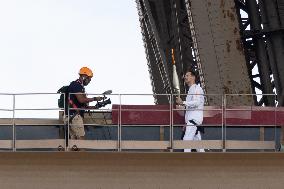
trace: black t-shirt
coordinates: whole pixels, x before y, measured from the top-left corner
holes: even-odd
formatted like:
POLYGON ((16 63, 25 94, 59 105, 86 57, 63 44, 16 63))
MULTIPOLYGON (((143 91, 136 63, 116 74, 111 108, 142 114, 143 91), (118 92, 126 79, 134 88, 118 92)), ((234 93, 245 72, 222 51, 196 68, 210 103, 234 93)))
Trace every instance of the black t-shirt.
MULTIPOLYGON (((75 95, 76 94, 70 94, 73 93, 85 93, 85 89, 83 85, 80 81, 81 80, 78 80, 71 82, 69 86, 69 88, 70 100, 74 103, 77 108, 84 108, 85 106, 85 104, 84 103, 80 103, 77 99, 75 95)), ((76 110, 70 110, 70 115, 71 115, 77 112, 76 110)), ((80 115, 83 116, 84 114, 84 110, 80 110, 80 115)), ((72 108, 76 108, 71 104, 69 102, 69 107, 72 108)))

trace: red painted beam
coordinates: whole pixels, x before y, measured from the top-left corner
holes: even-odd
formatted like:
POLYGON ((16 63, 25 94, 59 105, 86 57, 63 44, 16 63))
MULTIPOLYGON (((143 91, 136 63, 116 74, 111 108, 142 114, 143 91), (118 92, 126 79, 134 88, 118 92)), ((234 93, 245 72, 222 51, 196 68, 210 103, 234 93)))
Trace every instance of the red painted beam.
MULTIPOLYGON (((275 125, 280 126, 284 126, 284 107, 278 107, 276 108, 270 107, 242 106, 237 106, 224 109, 223 114, 224 121, 226 125, 244 126, 248 126, 252 125, 256 126, 269 125, 273 126, 275 125)), ((169 105, 115 105, 115 103, 112 107, 112 121, 114 124, 118 124, 119 118, 119 111, 121 106, 121 123, 124 125, 170 125, 170 114, 171 110, 169 105)), ((204 109, 204 125, 217 125, 217 126, 222 124, 222 107, 212 106, 206 106, 204 109)), ((182 112, 175 109, 173 112, 173 124, 184 124, 184 117, 182 112)))

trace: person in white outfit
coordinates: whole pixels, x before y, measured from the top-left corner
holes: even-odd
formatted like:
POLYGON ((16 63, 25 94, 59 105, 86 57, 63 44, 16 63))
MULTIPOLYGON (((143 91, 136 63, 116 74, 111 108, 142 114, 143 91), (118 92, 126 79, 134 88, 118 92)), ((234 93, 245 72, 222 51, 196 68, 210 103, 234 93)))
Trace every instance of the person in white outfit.
MULTIPOLYGON (((182 100, 179 96, 176 100, 176 103, 185 107, 186 111, 185 116, 185 121, 186 125, 185 132, 183 138, 183 140, 201 140, 201 134, 199 133, 203 132, 204 134, 204 130, 202 126, 199 126, 202 124, 203 120, 204 97, 204 93, 202 88, 198 85, 197 86, 198 75, 197 71, 196 71, 192 69, 188 69, 184 77, 184 81, 189 87, 188 93, 186 99, 186 101, 182 101, 182 100)), ((204 149, 197 149, 197 152, 205 152, 204 149)), ((191 149, 184 149, 184 152, 191 152, 191 149)))

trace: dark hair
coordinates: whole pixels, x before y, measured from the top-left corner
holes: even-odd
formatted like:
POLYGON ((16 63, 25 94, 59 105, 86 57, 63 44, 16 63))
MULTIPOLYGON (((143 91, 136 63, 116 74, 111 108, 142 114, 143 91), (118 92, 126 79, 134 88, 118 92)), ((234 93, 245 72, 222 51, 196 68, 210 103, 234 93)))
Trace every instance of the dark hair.
POLYGON ((193 67, 191 67, 187 69, 186 72, 186 73, 189 72, 191 73, 191 75, 195 76, 195 83, 199 83, 199 74, 198 70, 193 67))

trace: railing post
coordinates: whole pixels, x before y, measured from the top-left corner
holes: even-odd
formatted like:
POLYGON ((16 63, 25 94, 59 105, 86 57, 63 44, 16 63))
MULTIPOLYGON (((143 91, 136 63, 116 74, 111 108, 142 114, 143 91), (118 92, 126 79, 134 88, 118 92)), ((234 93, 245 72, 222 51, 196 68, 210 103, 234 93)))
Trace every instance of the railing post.
POLYGON ((222 96, 222 138, 223 152, 226 152, 226 103, 227 97, 226 99, 226 94, 225 94, 223 95, 222 96))
MULTIPOLYGON (((276 100, 276 94, 272 94, 274 95, 274 134, 275 148, 275 153, 277 150, 276 146, 277 144, 277 115, 276 100)), ((280 148, 279 152, 281 149, 281 140, 279 140, 280 142, 280 148)))
POLYGON ((65 93, 64 96, 64 113, 63 120, 64 122, 64 115, 65 117, 67 116, 67 127, 65 123, 64 125, 65 129, 64 127, 65 144, 65 151, 68 151, 69 149, 69 137, 70 133, 69 135, 70 119, 69 120, 70 116, 69 114, 70 114, 69 106, 67 105, 68 106, 67 109, 67 114, 66 116, 65 113, 66 104, 65 102, 66 102, 65 98, 66 98, 70 99, 70 95, 68 92, 68 96, 67 98, 65 93))
POLYGON ((122 122, 121 118, 122 114, 121 109, 122 109, 121 100, 121 94, 119 94, 119 116, 118 131, 118 150, 120 153, 121 149, 121 136, 122 122))
POLYGON ((170 152, 173 152, 173 133, 174 131, 173 126, 174 122, 173 121, 173 111, 174 105, 173 98, 173 94, 170 94, 170 129, 169 127, 170 131, 170 152))
POLYGON ((12 128, 13 137, 12 135, 13 138, 12 143, 12 148, 14 153, 16 150, 16 135, 15 120, 15 94, 13 94, 13 116, 12 125, 13 123, 12 128))

